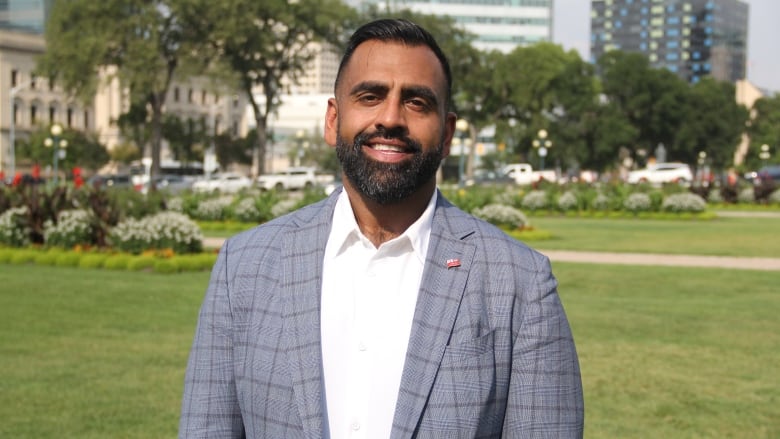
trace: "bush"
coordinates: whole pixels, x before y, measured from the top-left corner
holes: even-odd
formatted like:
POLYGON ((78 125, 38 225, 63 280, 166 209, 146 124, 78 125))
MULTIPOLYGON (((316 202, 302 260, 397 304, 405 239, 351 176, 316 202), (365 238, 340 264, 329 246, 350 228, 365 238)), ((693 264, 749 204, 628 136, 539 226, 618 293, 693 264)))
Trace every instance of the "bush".
POLYGON ((11 208, 0 214, 0 243, 12 247, 23 247, 30 244, 29 236, 31 231, 26 220, 29 210, 25 205, 21 207, 11 208))
POLYGON ((16 265, 25 264, 30 263, 35 261, 35 259, 39 252, 32 250, 21 250, 13 253, 10 258, 9 263, 16 265))
POLYGON ((202 234, 197 224, 184 215, 176 212, 163 212, 137 220, 131 218, 117 225, 111 232, 111 241, 117 249, 134 254, 139 254, 150 249, 171 249, 178 253, 194 253, 202 251, 202 234))
POLYGON ((140 271, 144 270, 153 269, 155 262, 155 258, 148 256, 137 256, 131 258, 128 262, 127 269, 131 271, 140 271))
POLYGON ((233 212, 235 219, 242 222, 258 222, 260 219, 260 212, 256 205, 254 198, 242 198, 236 205, 233 212))
POLYGON ((511 229, 523 229, 528 223, 527 217, 519 210, 509 206, 498 204, 490 204, 480 208, 478 208, 473 211, 474 216, 481 218, 499 227, 511 229))
POLYGON ((291 212, 295 209, 297 205, 297 201, 290 199, 283 199, 275 204, 271 209, 271 213, 273 217, 278 217, 290 212, 291 212))
POLYGON ((780 204, 780 189, 778 189, 771 193, 767 201, 771 204, 780 204))
POLYGON ((747 187, 741 190, 740 190, 737 196, 737 201, 740 203, 751 203, 751 204, 755 202, 755 193, 753 187, 747 187))
POLYGON ((129 261, 133 258, 129 255, 125 254, 115 254, 107 257, 103 264, 103 268, 115 270, 128 270, 129 261))
POLYGON ((51 249, 48 251, 42 252, 36 256, 35 262, 36 264, 45 265, 56 265, 57 258, 64 252, 58 249, 51 249))
POLYGON ((691 193, 679 193, 668 196, 664 199, 661 210, 673 212, 701 212, 706 210, 707 204, 705 200, 699 195, 691 193))
POLYGON ((78 266, 82 268, 102 268, 108 258, 108 255, 102 254, 86 254, 81 257, 79 261, 78 266))
POLYGON ((170 259, 156 259, 153 266, 153 272, 166 274, 175 273, 179 272, 179 268, 178 264, 174 261, 170 259))
POLYGON ((523 198, 521 205, 524 208, 529 210, 534 211, 546 208, 548 205, 548 198, 546 192, 542 190, 533 190, 526 194, 523 198))
POLYGON ((577 210, 578 206, 578 200, 576 196, 573 191, 567 191, 558 198, 557 203, 559 209, 563 211, 577 210))
POLYGON ((623 204, 624 208, 629 211, 634 213, 648 211, 652 208, 652 202, 650 196, 644 193, 633 193, 627 197, 623 204))
POLYGON ((80 245, 89 245, 93 244, 93 234, 92 227, 93 217, 89 211, 78 209, 80 210, 64 210, 59 213, 56 224, 49 220, 44 223, 44 241, 46 245, 64 248, 70 248, 80 245))
POLYGON ((80 258, 80 254, 73 252, 64 252, 57 255, 55 263, 56 266, 61 266, 74 267, 78 266, 80 258))
POLYGON ((591 200, 590 207, 594 210, 601 211, 605 211, 610 209, 610 205, 611 205, 609 197, 605 194, 599 193, 591 200))
POLYGON ((197 208, 193 213, 195 219, 202 220, 221 220, 226 219, 226 212, 233 202, 233 196, 221 196, 221 197, 203 200, 198 204, 197 208))

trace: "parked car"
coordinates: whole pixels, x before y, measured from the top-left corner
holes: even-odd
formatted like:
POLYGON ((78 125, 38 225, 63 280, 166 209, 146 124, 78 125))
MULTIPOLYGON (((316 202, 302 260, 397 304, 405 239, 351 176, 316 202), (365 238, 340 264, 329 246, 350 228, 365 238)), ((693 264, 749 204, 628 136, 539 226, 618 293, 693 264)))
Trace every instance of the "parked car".
POLYGON ((501 172, 510 177, 519 185, 530 185, 542 181, 555 182, 559 179, 555 170, 534 170, 530 164, 524 163, 515 163, 513 164, 508 164, 503 167, 501 172))
POLYGON ((133 188, 132 180, 130 175, 122 174, 95 174, 87 180, 87 184, 96 188, 133 188))
POLYGON ((780 165, 769 165, 761 168, 757 171, 746 174, 745 178, 753 183, 754 185, 759 186, 763 183, 772 182, 776 184, 780 184, 780 165))
MULTIPOLYGON (((154 178, 156 190, 163 191, 173 194, 177 194, 183 191, 190 190, 192 189, 193 185, 196 180, 192 177, 177 175, 160 175, 154 178)), ((149 184, 147 183, 140 188, 140 192, 146 194, 149 190, 149 184)))
POLYGON ((682 163, 675 163, 657 163, 649 165, 645 168, 629 172, 627 182, 632 184, 641 183, 648 183, 658 185, 668 183, 676 183, 685 185, 691 183, 693 179, 693 174, 689 165, 682 163))
POLYGON ((274 173, 261 175, 256 179, 259 187, 264 190, 272 190, 270 189, 283 190, 306 189, 316 186, 325 186, 335 180, 333 174, 322 174, 318 172, 312 167, 293 167, 282 171, 274 173))
POLYGON ((250 178, 242 174, 231 172, 213 174, 210 178, 198 180, 193 183, 192 188, 194 192, 213 192, 236 193, 243 189, 251 188, 253 184, 250 178))
POLYGON ((472 178, 467 178, 465 182, 466 186, 508 186, 513 185, 516 183, 514 178, 498 171, 483 169, 476 169, 472 178))

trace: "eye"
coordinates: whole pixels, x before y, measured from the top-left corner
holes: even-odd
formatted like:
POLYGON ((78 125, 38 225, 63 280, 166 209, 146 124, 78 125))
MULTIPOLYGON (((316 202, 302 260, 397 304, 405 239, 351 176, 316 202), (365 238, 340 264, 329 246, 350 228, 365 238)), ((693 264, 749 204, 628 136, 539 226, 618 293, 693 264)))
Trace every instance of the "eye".
POLYGON ((378 95, 370 93, 366 93, 359 96, 358 97, 358 101, 362 103, 367 104, 369 105, 374 104, 380 101, 380 97, 378 95))
POLYGON ((424 99, 420 98, 411 98, 406 101, 408 106, 418 111, 428 111, 430 107, 429 102, 424 99))

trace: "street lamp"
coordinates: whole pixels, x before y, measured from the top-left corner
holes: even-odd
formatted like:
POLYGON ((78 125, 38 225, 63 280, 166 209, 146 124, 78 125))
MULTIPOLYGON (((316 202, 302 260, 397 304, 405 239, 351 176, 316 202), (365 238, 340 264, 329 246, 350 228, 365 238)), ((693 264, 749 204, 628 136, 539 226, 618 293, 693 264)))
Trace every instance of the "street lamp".
POLYGON ((61 139, 59 138, 62 133, 62 127, 56 123, 51 126, 50 132, 52 137, 47 137, 44 142, 44 145, 48 148, 53 148, 53 184, 56 186, 58 182, 58 159, 64 159, 66 155, 66 150, 68 143, 66 139, 61 139))
POLYGON ((535 149, 538 149, 538 154, 540 158, 540 170, 544 170, 544 160, 547 154, 548 149, 552 147, 552 143, 548 138, 547 140, 548 132, 544 129, 540 129, 537 133, 537 138, 533 140, 532 144, 535 149))
POLYGON ((305 133, 304 130, 297 130, 295 137, 297 146, 295 155, 297 164, 297 167, 301 165, 304 152, 303 148, 304 144, 305 133))
POLYGON ((30 85, 33 81, 26 81, 10 89, 10 103, 9 110, 11 114, 10 121, 9 137, 10 145, 8 162, 9 170, 9 175, 13 176, 15 173, 15 129, 16 115, 14 110, 15 108, 15 97, 20 91, 30 85))
POLYGON ((768 159, 769 159, 771 155, 769 151, 770 147, 768 144, 762 144, 760 148, 759 158, 763 161, 763 166, 766 166, 766 163, 768 159))
POLYGON ((455 126, 459 141, 460 148, 459 152, 458 173, 458 186, 462 188, 465 184, 464 168, 465 166, 465 152, 466 140, 469 128, 469 123, 464 119, 458 119, 455 126))

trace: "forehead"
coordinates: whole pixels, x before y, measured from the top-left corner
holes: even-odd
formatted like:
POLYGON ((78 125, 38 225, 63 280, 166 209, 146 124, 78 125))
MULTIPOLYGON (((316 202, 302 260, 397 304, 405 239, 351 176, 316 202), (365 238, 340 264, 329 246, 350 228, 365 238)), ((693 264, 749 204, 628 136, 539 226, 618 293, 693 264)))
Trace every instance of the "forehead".
POLYGON ((425 45, 410 46, 399 42, 370 40, 358 45, 344 69, 337 94, 348 93, 356 84, 368 81, 386 83, 390 86, 427 86, 443 97, 446 92, 446 78, 440 62, 433 51, 425 45))

